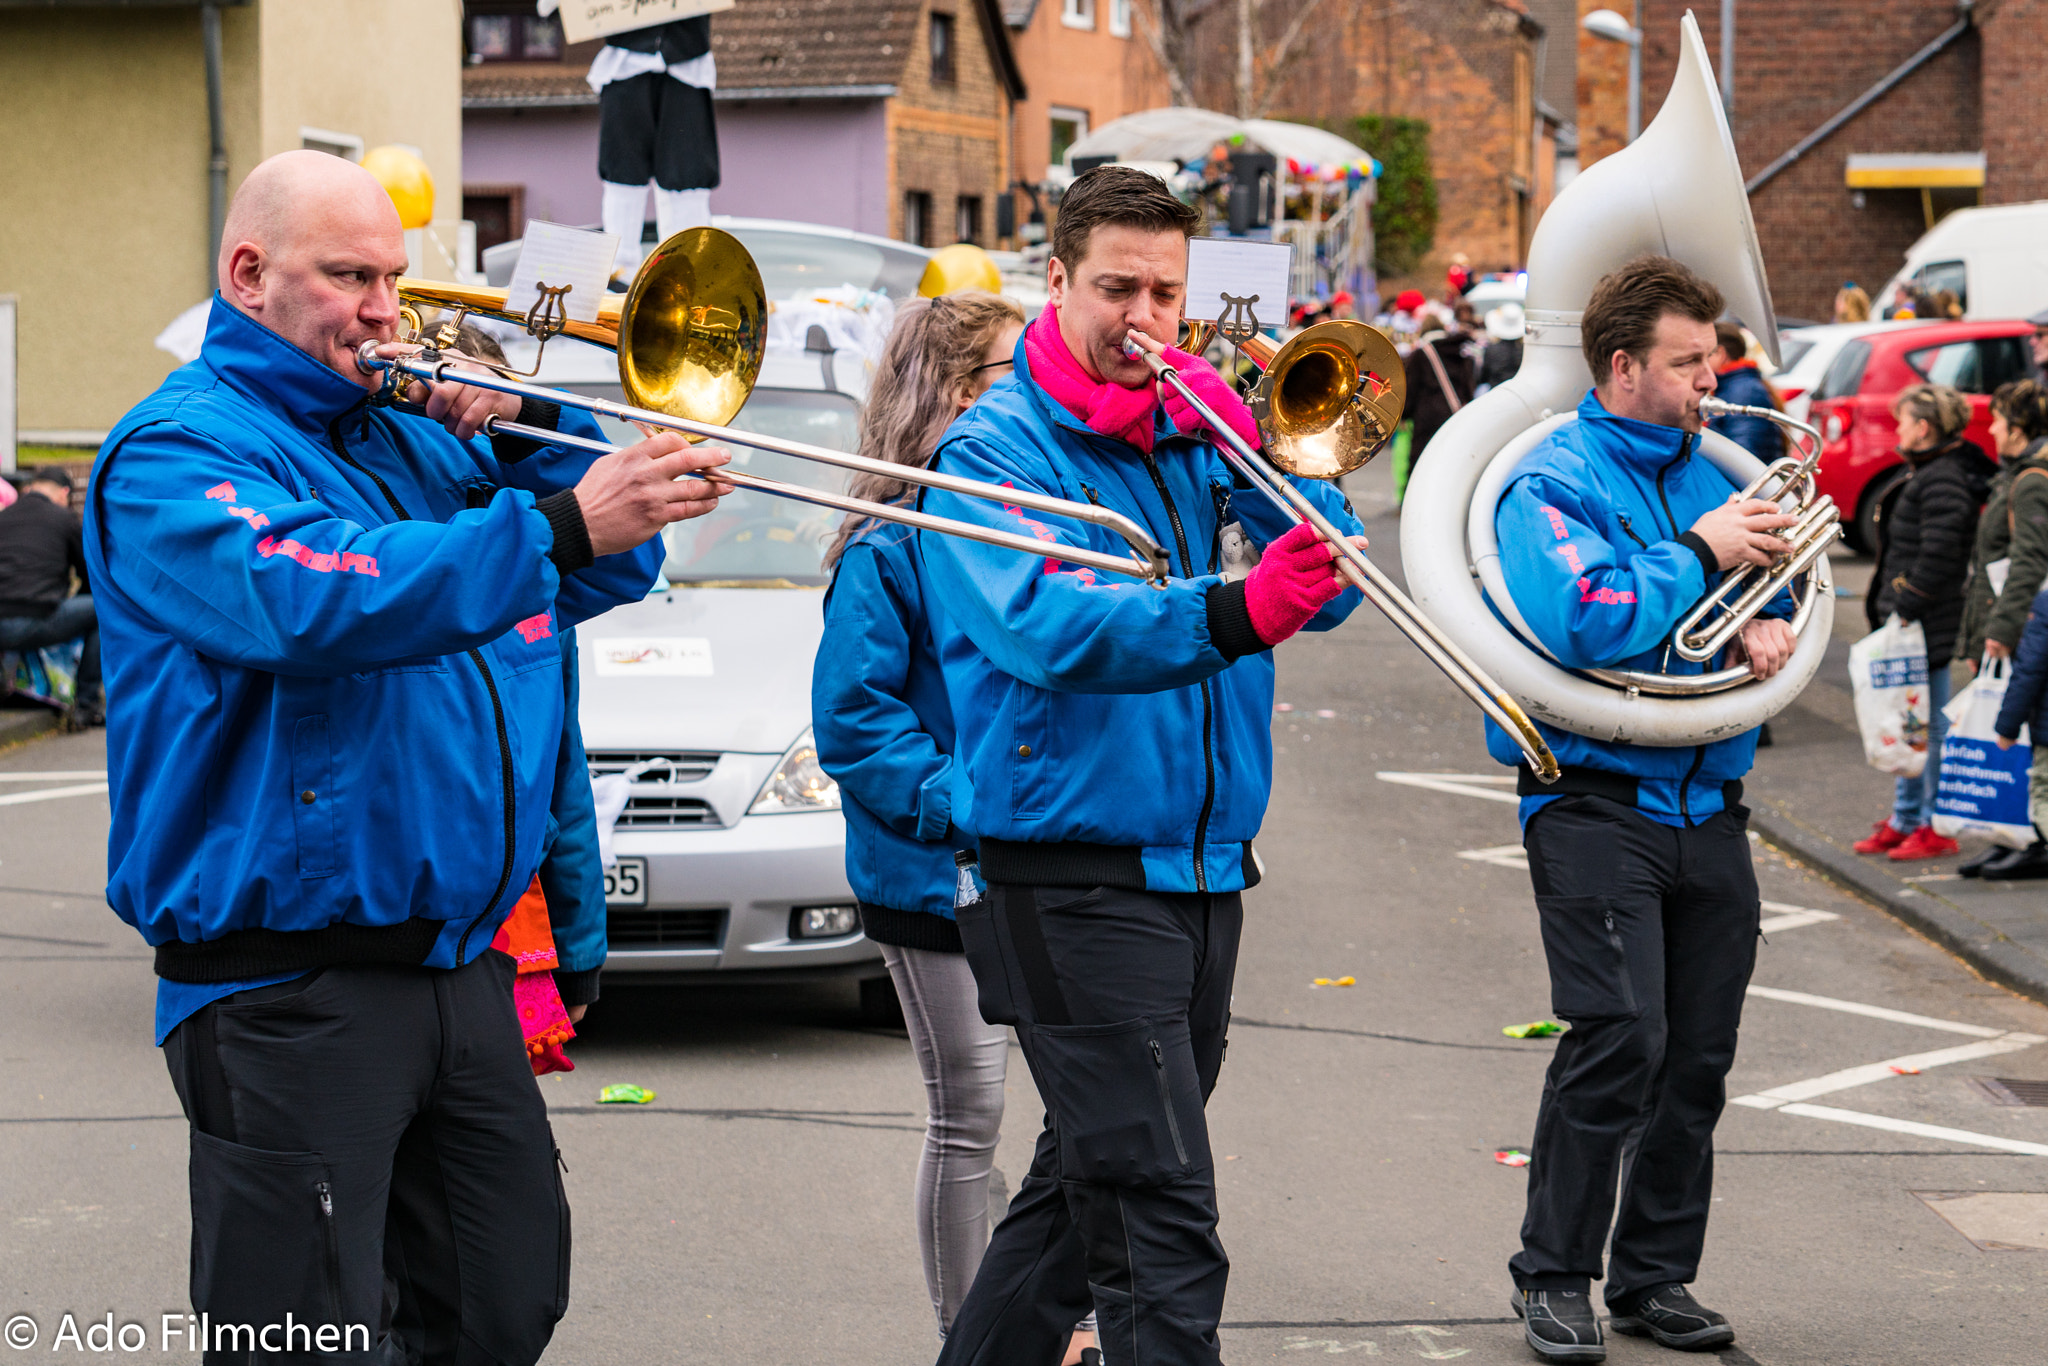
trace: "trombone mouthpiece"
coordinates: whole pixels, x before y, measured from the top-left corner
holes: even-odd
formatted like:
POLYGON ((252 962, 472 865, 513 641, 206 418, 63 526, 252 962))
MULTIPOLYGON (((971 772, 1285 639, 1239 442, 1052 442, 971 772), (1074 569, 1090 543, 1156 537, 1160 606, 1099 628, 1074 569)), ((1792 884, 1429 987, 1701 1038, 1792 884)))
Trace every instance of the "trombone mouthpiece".
POLYGON ((1126 357, 1136 360, 1142 359, 1145 353, 1141 347, 1127 335, 1122 344, 1122 350, 1126 357))

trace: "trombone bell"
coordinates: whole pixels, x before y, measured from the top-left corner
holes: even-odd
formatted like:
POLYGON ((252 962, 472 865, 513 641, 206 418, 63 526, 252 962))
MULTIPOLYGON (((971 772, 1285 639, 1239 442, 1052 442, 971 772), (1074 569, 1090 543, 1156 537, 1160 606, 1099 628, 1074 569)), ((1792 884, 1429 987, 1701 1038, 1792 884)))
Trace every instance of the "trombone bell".
MULTIPOLYGON (((1266 459, 1289 474, 1327 481, 1364 466, 1391 440, 1405 405, 1405 367, 1391 340, 1376 328, 1353 320, 1329 320, 1305 329, 1280 346, 1256 335, 1236 348, 1262 374, 1246 401, 1259 426, 1266 459)), ((1217 333, 1213 323, 1188 321, 1183 323, 1180 350, 1199 355, 1217 333)))

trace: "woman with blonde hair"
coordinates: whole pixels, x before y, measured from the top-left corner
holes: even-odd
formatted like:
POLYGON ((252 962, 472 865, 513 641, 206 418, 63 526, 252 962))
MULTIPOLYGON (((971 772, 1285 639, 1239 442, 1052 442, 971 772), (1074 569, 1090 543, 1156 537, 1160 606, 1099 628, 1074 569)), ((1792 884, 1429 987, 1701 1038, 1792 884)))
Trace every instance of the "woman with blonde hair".
POLYGON ((1871 315, 1871 301, 1868 294, 1853 282, 1847 282, 1838 293, 1834 302, 1833 321, 1837 323, 1856 323, 1868 321, 1871 315))
MULTIPOLYGON (((899 525, 850 515, 824 556, 833 574, 813 679, 814 736, 821 765, 840 785, 847 829, 846 866, 867 937, 881 945, 927 1090, 928 1125, 914 1193, 918 1233, 930 1299, 943 1339, 983 1257, 991 1224, 990 1174, 1002 1116, 1008 1043, 1005 1029, 985 1023, 954 918, 956 895, 970 890, 974 843, 952 822, 962 776, 953 761, 954 724, 926 611, 923 572, 915 534, 899 525)), ((863 416, 860 454, 902 465, 925 465, 949 424, 1008 372, 1026 318, 1014 300, 981 292, 961 292, 906 306, 892 329, 863 416)), ((863 474, 850 485, 853 496, 882 503, 913 503, 918 487, 883 474, 863 474)), ((1093 1338, 1077 1332, 1067 1360, 1092 1347, 1093 1338)))
POLYGON ((1964 594, 1979 512, 1996 469, 1988 454, 1963 434, 1972 414, 1968 400, 1950 386, 1924 383, 1905 388, 1893 402, 1898 450, 1912 470, 1882 522, 1871 614, 1876 624, 1891 615, 1923 625, 1927 650, 1929 721, 1926 764, 1921 776, 1896 778, 1893 812, 1854 847, 1861 853, 1884 853, 1899 862, 1945 856, 1959 851, 1955 841, 1937 834, 1931 824, 1950 694, 1950 667, 1964 610, 1964 594))

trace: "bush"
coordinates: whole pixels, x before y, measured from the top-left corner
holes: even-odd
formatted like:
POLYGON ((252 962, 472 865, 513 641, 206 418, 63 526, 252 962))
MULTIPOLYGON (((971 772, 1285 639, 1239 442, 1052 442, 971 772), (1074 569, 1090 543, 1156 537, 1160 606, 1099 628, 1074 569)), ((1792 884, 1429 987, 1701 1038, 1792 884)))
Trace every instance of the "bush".
POLYGON ((1430 126, 1426 120, 1368 114, 1351 120, 1348 136, 1374 156, 1383 168, 1372 218, 1376 248, 1375 268, 1381 275, 1400 276, 1413 271, 1433 246, 1438 219, 1438 202, 1429 149, 1430 126))

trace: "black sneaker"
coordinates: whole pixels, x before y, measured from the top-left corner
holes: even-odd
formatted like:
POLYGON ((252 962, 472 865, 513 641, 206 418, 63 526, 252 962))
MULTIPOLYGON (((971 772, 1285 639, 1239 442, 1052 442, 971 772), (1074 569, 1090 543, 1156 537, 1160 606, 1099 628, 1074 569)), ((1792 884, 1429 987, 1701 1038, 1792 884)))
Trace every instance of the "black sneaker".
POLYGON ((2048 877, 2048 843, 2037 839, 2034 843, 2010 857, 1988 865, 1981 870, 1979 876, 1984 882, 2031 880, 2048 877))
POLYGON ((1735 1333, 1725 1316, 1698 1303, 1684 1284, 1672 1284, 1638 1295, 1627 1311, 1614 1305, 1609 1322, 1616 1332, 1633 1336, 1649 1336, 1663 1346, 1685 1350, 1710 1350, 1727 1346, 1734 1341, 1735 1333))
POLYGON ((1524 1320, 1525 1338, 1536 1354, 1546 1362, 1572 1363, 1605 1361, 1606 1353, 1601 1328, 1587 1291, 1516 1290, 1510 1299, 1513 1312, 1524 1320))

